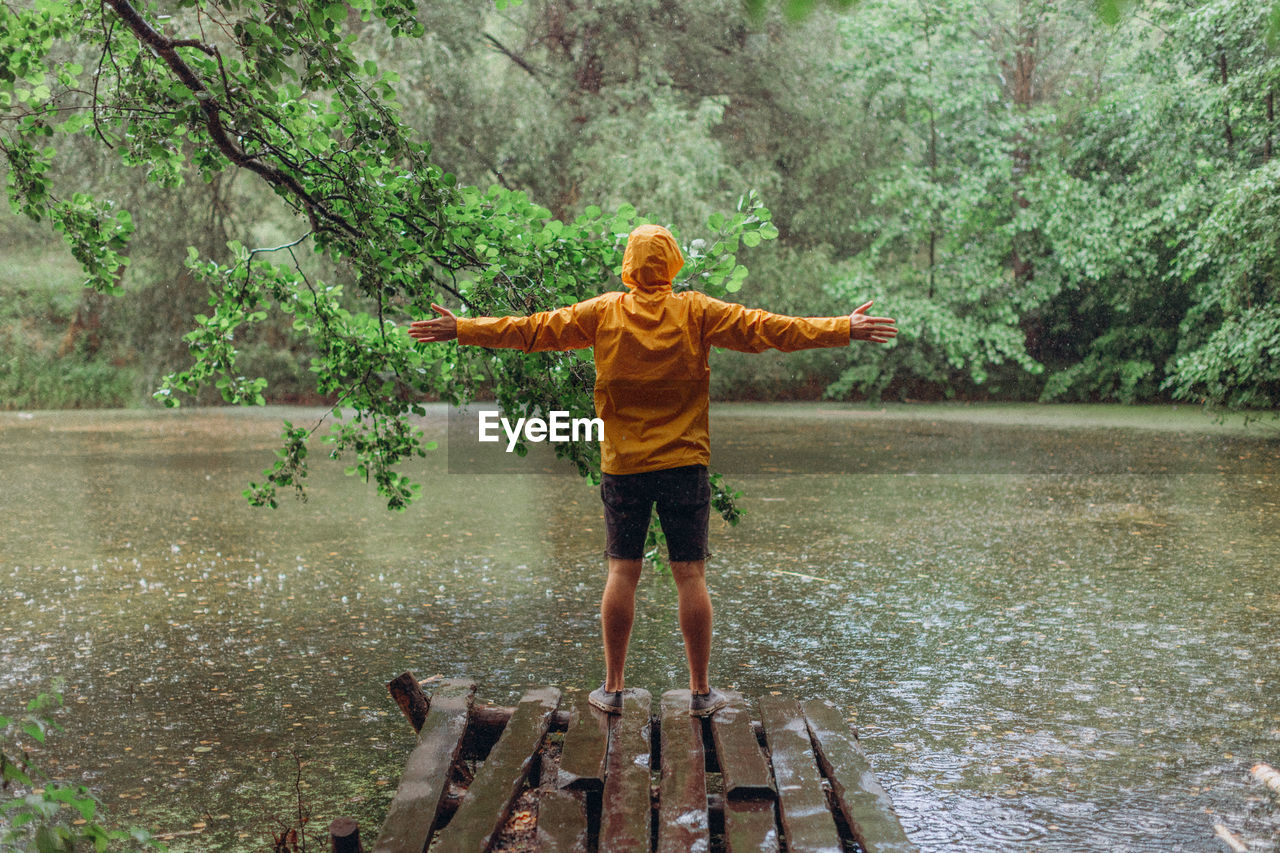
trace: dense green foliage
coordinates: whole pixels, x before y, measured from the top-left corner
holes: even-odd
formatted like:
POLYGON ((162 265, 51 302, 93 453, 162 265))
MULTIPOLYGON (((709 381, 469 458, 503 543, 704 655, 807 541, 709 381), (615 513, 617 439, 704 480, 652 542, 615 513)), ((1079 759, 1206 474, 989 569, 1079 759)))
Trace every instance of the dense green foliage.
MULTIPOLYGON (((1239 408, 1274 407, 1280 398, 1275 91, 1280 80, 1275 7, 1238 0, 1170 4, 997 0, 744 3, 616 0, 414 4, 404 0, 278 4, 185 0, 165 5, 42 1, 0 5, 0 142, 13 211, 55 228, 89 276, 84 298, 55 312, 12 299, 0 337, 6 406, 117 403, 133 371, 164 400, 325 400, 337 406, 329 449, 401 507, 414 493, 395 465, 424 448, 411 420, 423 398, 460 399, 484 389, 510 411, 588 410, 592 366, 584 354, 497 354, 412 344, 403 328, 435 299, 477 313, 522 313, 560 305, 615 287, 623 234, 639 220, 671 223, 692 259, 682 283, 789 313, 836 314, 872 296, 903 328, 895 346, 768 357, 717 356, 717 393, 780 396, 944 396, 1136 401, 1180 398, 1239 408), (43 316, 47 341, 65 324, 64 369, 29 343, 41 331, 30 317, 43 316)), ((266 504, 305 475, 309 430, 288 426, 282 458, 251 497, 266 504)), ((10 252, 48 233, 10 219, 0 241, 10 252)), ((597 465, 590 445, 564 451, 587 474, 597 465)), ((15 286, 44 293, 30 270, 15 286)))

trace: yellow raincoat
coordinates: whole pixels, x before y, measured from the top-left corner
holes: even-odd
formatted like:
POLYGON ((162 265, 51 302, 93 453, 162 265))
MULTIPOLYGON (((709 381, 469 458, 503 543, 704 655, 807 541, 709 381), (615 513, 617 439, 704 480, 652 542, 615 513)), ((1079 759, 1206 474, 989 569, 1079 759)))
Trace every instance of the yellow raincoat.
POLYGON ((685 261, 670 232, 658 225, 643 225, 631 232, 624 254, 622 278, 629 292, 611 292, 567 307, 523 317, 457 318, 458 341, 462 344, 533 351, 566 350, 593 347, 596 370, 595 408, 605 427, 600 459, 604 473, 627 474, 709 463, 709 351, 714 346, 752 353, 774 348, 788 352, 802 349, 846 346, 850 340, 850 317, 795 318, 724 302, 698 292, 672 293, 671 282, 685 261))

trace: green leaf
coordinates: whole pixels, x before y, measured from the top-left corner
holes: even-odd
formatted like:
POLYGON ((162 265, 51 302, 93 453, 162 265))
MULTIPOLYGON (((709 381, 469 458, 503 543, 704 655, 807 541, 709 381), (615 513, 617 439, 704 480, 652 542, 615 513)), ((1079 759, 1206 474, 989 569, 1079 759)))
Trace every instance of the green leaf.
POLYGON ((1094 9, 1099 18, 1105 23, 1111 26, 1118 24, 1121 18, 1121 0, 1094 0, 1094 9))
POLYGON ((786 0, 784 8, 784 13, 787 18, 793 21, 798 21, 804 19, 813 11, 815 4, 815 0, 786 0))

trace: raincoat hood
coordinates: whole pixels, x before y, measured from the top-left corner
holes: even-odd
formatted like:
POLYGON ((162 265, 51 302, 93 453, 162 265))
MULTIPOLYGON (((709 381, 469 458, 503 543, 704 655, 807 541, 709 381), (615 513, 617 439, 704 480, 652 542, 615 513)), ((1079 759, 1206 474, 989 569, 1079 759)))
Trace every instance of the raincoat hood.
POLYGON ((683 257, 672 235, 666 228, 656 225, 642 225, 633 230, 629 235, 623 258, 622 279, 625 284, 636 290, 655 290, 670 285, 684 263, 683 257))

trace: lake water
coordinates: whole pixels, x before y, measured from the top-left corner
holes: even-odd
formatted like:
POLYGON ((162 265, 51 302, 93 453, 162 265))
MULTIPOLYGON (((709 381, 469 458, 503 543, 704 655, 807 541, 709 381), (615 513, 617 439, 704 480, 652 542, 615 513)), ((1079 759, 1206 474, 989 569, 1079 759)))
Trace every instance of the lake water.
MULTIPOLYGON (((1280 849, 1280 807, 1247 772, 1258 760, 1280 765, 1280 585, 1280 444, 1273 424, 1244 430, 1216 425, 1195 409, 1076 407, 913 407, 879 410, 810 404, 717 406, 712 412, 716 462, 745 494, 746 520, 733 530, 713 520, 709 573, 717 619, 712 681, 746 692, 829 698, 848 710, 878 776, 893 796, 910 837, 925 851, 1219 851, 1212 827, 1221 822, 1261 851, 1280 849)), ((372 490, 313 452, 310 498, 273 511, 248 508, 239 492, 269 464, 282 417, 308 424, 321 414, 311 410, 0 413, 0 713, 16 710, 56 676, 66 680, 65 728, 39 756, 53 774, 89 782, 119 819, 169 834, 175 850, 262 850, 304 802, 317 829, 346 814, 375 834, 414 738, 383 685, 401 672, 477 679, 483 700, 509 703, 529 684, 592 687, 601 679, 597 608, 603 577, 603 520, 596 491, 572 477, 449 474, 443 451, 414 466, 426 494, 407 514, 389 514, 372 490)), ((641 587, 627 680, 656 693, 686 684, 671 583, 651 572, 641 587)), ((444 409, 433 409, 425 429, 443 438, 444 409)))

